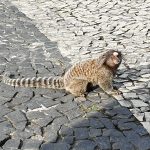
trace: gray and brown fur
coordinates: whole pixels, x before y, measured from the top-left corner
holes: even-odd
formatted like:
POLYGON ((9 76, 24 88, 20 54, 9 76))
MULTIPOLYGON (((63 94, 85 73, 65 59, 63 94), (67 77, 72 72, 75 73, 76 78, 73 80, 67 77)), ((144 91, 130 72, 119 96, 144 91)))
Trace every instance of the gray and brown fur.
POLYGON ((6 84, 9 85, 16 87, 34 87, 45 88, 60 89, 64 89, 64 87, 63 78, 61 77, 41 77, 25 78, 12 79, 8 76, 10 75, 4 74, 2 81, 6 84))
POLYGON ((95 59, 85 60, 87 61, 80 62, 74 65, 67 71, 63 77, 49 77, 40 78, 42 77, 34 78, 11 79, 6 75, 3 76, 2 81, 7 84, 12 86, 31 87, 51 88, 56 89, 64 89, 69 92, 76 96, 85 96, 87 89, 88 84, 90 83, 99 85, 103 90, 109 94, 119 93, 117 91, 113 89, 112 82, 113 79, 120 64, 122 60, 122 57, 121 52, 110 50, 105 53, 101 56, 95 59))

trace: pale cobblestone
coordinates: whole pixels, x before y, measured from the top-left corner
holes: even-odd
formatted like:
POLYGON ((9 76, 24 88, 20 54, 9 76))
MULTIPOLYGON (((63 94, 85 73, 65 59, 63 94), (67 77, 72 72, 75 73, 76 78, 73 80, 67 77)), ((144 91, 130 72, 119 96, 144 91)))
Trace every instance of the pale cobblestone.
MULTIPOLYGON (((148 36, 148 26, 150 18, 149 17, 149 10, 148 6, 150 5, 148 1, 142 2, 136 3, 133 1, 129 2, 124 0, 124 2, 120 1, 117 2, 108 0, 104 2, 103 1, 97 2, 89 1, 85 2, 79 1, 51 1, 23 0, 21 1, 15 0, 10 1, 17 6, 20 10, 35 21, 37 27, 50 39, 58 42, 59 49, 63 55, 68 57, 72 59, 72 63, 79 61, 82 55, 76 58, 76 53, 80 54, 79 53, 79 49, 86 46, 79 41, 87 36, 91 42, 95 41, 99 42, 99 36, 103 36, 106 43, 106 45, 101 46, 105 49, 113 48, 117 49, 117 43, 119 42, 126 47, 120 49, 129 56, 128 50, 134 48, 137 44, 138 55, 142 54, 141 49, 146 52, 148 52, 149 44, 147 42, 143 44, 143 41, 148 40, 145 36, 148 36), (146 48, 142 46, 147 45, 146 48), (132 47, 128 48, 128 45, 132 47), (141 8, 141 3, 143 4, 141 8), (137 34, 140 32, 139 36, 137 34), (93 38, 96 34, 97 36, 93 38), (65 43, 63 47, 63 43, 65 43), (113 41, 112 36, 114 39, 113 41), (126 42, 123 41, 126 40, 126 42)), ((132 53, 134 59, 131 59, 132 63, 136 63, 136 54, 132 53)), ((86 44, 92 48, 94 47, 94 45, 90 46, 87 42, 86 44)), ((99 44, 96 45, 99 47, 99 44)))

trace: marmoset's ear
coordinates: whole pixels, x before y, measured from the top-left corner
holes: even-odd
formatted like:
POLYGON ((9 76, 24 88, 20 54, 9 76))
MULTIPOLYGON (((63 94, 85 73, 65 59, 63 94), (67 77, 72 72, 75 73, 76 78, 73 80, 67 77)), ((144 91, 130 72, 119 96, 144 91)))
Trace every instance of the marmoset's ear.
POLYGON ((99 62, 98 60, 99 66, 101 66, 105 63, 107 59, 107 55, 105 54, 103 54, 103 55, 99 57, 99 62))
POLYGON ((112 56, 115 51, 114 50, 110 50, 108 51, 103 54, 101 54, 103 55, 99 57, 99 64, 100 66, 104 64, 109 58, 110 58, 111 54, 112 56))

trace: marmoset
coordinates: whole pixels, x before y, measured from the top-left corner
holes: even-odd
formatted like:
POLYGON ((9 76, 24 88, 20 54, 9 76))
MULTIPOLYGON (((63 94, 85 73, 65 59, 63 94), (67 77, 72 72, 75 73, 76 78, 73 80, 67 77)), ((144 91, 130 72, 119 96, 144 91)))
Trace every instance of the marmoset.
POLYGON ((89 83, 96 84, 100 86, 106 93, 111 94, 119 94, 119 92, 113 88, 112 81, 120 64, 122 60, 122 56, 121 52, 113 50, 109 50, 97 58, 93 59, 85 60, 87 61, 80 62, 72 66, 63 76, 47 77, 41 77, 25 78, 11 79, 7 74, 1 75, 2 82, 9 85, 17 87, 19 86, 22 87, 34 87, 45 88, 60 89, 64 89, 69 92, 76 96, 86 96, 87 92, 87 87, 89 83))

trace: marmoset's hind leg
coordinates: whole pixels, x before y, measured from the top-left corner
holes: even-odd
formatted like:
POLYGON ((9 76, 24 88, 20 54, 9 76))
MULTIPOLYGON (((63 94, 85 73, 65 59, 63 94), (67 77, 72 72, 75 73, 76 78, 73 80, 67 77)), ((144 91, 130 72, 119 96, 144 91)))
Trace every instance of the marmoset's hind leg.
POLYGON ((66 90, 76 96, 78 96, 85 97, 86 95, 87 88, 88 82, 89 81, 78 79, 74 79, 66 86, 66 90))

